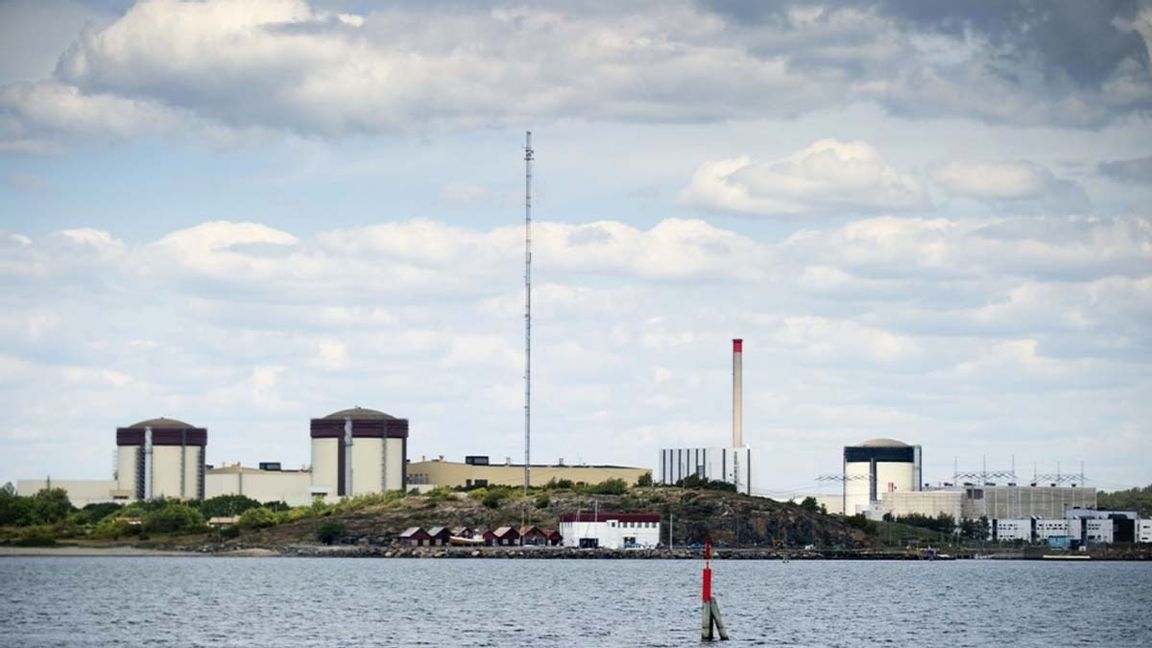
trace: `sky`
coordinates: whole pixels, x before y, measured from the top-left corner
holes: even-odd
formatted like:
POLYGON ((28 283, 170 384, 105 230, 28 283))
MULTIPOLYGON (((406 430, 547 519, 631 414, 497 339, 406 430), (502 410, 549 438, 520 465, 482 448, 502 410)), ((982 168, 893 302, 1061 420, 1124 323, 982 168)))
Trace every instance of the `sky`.
POLYGON ((532 460, 656 467, 660 447, 727 446, 731 435, 731 338, 744 338, 744 439, 761 454, 756 490, 777 497, 839 489, 815 478, 840 471, 843 446, 882 436, 923 446, 925 481, 951 481, 954 471, 1017 469, 1018 476, 1084 470, 1087 484, 1109 490, 1152 484, 1152 2, 1055 0, 958 3, 940 0, 543 2, 226 0, 126 2, 5 0, 0 5, 0 480, 111 478, 116 428, 161 415, 209 428, 208 463, 309 463, 308 419, 357 405, 410 419, 409 458, 524 457, 524 132, 533 136, 532 460))

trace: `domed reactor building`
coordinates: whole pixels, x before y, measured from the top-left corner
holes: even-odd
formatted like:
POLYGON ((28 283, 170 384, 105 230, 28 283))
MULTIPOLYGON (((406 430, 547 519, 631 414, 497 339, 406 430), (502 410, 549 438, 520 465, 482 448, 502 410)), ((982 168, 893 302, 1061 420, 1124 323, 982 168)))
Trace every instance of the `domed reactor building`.
POLYGON ((843 470, 843 502, 845 515, 866 514, 880 500, 882 492, 920 491, 922 486, 921 445, 913 446, 893 439, 879 438, 865 441, 855 446, 844 447, 843 470))
POLYGON ((143 421, 116 430, 117 451, 116 491, 138 501, 156 498, 203 499, 205 486, 205 450, 208 431, 178 420, 160 417, 143 421))
POLYGON ((328 496, 352 496, 407 488, 405 469, 409 422, 376 410, 357 407, 352 409, 338 411, 321 418, 311 420, 312 494, 328 496))

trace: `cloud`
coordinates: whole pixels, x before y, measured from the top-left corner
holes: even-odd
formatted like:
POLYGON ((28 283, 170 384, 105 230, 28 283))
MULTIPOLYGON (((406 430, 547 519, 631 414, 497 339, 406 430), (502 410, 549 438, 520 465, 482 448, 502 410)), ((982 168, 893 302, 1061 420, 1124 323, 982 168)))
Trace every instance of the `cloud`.
POLYGON ((951 161, 934 169, 930 175, 936 183, 954 195, 992 202, 1034 201, 1048 213, 1085 213, 1090 207, 1087 195, 1081 186, 1073 181, 1058 178, 1048 169, 1038 164, 1027 161, 951 161))
MULTIPOLYGON (((644 229, 609 219, 578 224, 540 222, 534 314, 534 441, 542 454, 650 466, 653 447, 727 437, 730 412, 728 339, 745 337, 746 435, 764 449, 794 437, 818 439, 829 448, 880 434, 927 441, 944 453, 952 434, 979 434, 1010 411, 1013 428, 1028 438, 1066 426, 1070 409, 1090 414, 1096 430, 1120 429, 1147 418, 1152 230, 1147 218, 1101 219, 1050 216, 965 219, 871 218, 840 225, 811 225, 776 243, 697 221, 669 219, 644 229)), ((147 416, 168 415, 211 427, 213 456, 258 462, 273 442, 287 464, 307 463, 307 418, 358 403, 412 419, 411 455, 436 455, 484 438, 483 452, 498 456, 519 450, 522 415, 522 229, 466 229, 427 219, 299 234, 261 223, 213 221, 133 244, 96 228, 77 228, 48 235, 4 235, 0 269, 0 367, 10 370, 0 384, 0 403, 9 414, 8 433, 49 440, 43 420, 91 437, 147 416), (9 260, 39 269, 34 273, 8 269, 9 260)), ((59 473, 60 467, 21 444, 0 453, 0 473, 59 473)), ((819 468, 805 464, 773 468, 803 482, 819 468)), ((77 466, 97 466, 98 459, 76 458, 77 466)))
POLYGON ((300 0, 183 2, 155 0, 136 4, 115 21, 86 29, 61 56, 52 77, 0 87, 0 146, 9 151, 42 151, 82 137, 122 138, 203 128, 224 139, 229 131, 270 130, 325 137, 499 127, 570 120, 659 123, 712 122, 794 117, 815 110, 872 102, 893 114, 919 118, 957 116, 996 123, 1098 128, 1152 110, 1152 83, 1143 31, 1148 31, 1149 13, 1060 2, 1050 12, 1008 3, 1001 9, 918 7, 897 1, 837 7, 800 2, 747 11, 683 2, 622 6, 393 6, 356 16, 318 9, 300 0))
POLYGON ((1122 182, 1147 185, 1152 183, 1152 156, 1140 158, 1102 162, 1098 166, 1099 173, 1111 179, 1122 182))
POLYGON ((749 157, 707 162, 700 165, 687 188, 681 194, 681 200, 704 208, 755 215, 791 215, 837 211, 875 212, 907 210, 926 206, 926 199, 917 181, 911 176, 888 166, 873 147, 864 142, 844 142, 825 138, 784 159, 755 164, 749 157))

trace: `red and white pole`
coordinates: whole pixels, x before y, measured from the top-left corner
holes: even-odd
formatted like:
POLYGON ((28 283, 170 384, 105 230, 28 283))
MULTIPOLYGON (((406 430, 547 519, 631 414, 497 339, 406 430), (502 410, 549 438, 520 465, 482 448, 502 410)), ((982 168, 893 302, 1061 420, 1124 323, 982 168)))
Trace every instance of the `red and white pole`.
POLYGON ((711 542, 705 542, 705 554, 706 562, 702 576, 702 601, 706 603, 710 602, 712 598, 712 574, 710 566, 711 550, 711 542))

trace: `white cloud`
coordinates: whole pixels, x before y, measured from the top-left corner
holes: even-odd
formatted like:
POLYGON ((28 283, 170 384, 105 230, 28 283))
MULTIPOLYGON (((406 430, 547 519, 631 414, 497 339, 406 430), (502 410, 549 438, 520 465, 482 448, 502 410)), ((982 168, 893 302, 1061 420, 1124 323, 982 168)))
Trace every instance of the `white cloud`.
POLYGON ((911 176, 888 166, 872 146, 862 141, 844 142, 825 138, 783 159, 757 164, 747 157, 703 163, 695 173, 690 184, 681 194, 681 200, 704 208, 756 215, 783 215, 845 211, 865 212, 906 210, 926 206, 926 200, 918 182, 911 176))
MULTIPOLYGON (((1068 426, 1059 413, 1036 405, 1044 398, 1094 414, 1100 429, 1122 428, 1150 413, 1135 393, 1148 382, 1151 227, 1146 219, 898 219, 888 217, 804 231, 775 244, 700 222, 670 219, 644 229, 609 220, 582 224, 540 223, 533 368, 538 451, 547 455, 650 466, 654 447, 726 438, 730 413, 728 339, 745 337, 746 436, 777 462, 782 438, 816 438, 831 455, 846 441, 888 435, 945 448, 950 434, 982 434, 999 412, 1010 411, 1023 439, 1068 426)), ((359 403, 413 420, 412 455, 474 451, 500 456, 520 450, 523 303, 520 228, 471 229, 415 220, 302 235, 256 223, 209 222, 142 244, 119 242, 112 233, 80 228, 46 236, 9 235, 6 249, 43 268, 39 275, 18 275, 0 303, 0 364, 19 378, 0 382, 0 406, 11 412, 12 430, 41 429, 47 412, 92 436, 147 416, 167 415, 210 426, 215 447, 233 460, 262 461, 268 445, 236 440, 239 430, 267 430, 288 463, 307 462, 307 418, 359 403), (117 251, 90 256, 77 273, 73 258, 83 249, 117 251), (116 290, 87 290, 93 281, 115 283, 116 290)), ((764 479, 807 480, 806 466, 774 466, 764 479)), ((46 462, 4 452, 0 469, 15 478, 27 461, 46 462)))

